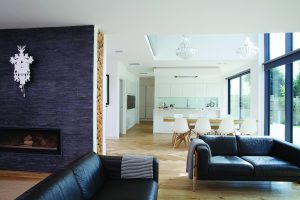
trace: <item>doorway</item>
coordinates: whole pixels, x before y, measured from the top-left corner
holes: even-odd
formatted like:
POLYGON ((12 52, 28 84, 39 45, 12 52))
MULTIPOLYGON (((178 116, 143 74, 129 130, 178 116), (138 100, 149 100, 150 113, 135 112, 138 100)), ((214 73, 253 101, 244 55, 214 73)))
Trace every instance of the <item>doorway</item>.
POLYGON ((140 121, 153 121, 153 117, 154 101, 154 78, 152 77, 142 77, 144 78, 140 78, 140 82, 139 99, 140 102, 138 103, 140 104, 139 111, 140 121))

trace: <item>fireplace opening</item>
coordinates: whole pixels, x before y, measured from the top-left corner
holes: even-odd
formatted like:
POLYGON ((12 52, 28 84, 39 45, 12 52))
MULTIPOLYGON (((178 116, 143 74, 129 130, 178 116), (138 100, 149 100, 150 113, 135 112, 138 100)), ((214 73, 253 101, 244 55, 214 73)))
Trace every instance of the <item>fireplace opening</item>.
POLYGON ((8 151, 21 152, 41 153, 54 154, 61 154, 61 144, 60 129, 51 129, 29 128, 31 129, 25 128, 0 128, 0 150, 8 151))

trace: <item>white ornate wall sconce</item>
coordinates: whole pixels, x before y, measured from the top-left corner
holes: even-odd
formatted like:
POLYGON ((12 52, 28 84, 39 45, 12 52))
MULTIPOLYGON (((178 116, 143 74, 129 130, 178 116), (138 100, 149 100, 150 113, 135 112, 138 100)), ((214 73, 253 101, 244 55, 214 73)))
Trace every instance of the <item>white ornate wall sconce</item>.
POLYGON ((33 56, 28 56, 28 53, 24 54, 25 48, 27 46, 17 46, 18 48, 19 54, 15 54, 13 58, 12 56, 10 59, 10 61, 14 66, 14 80, 20 84, 19 86, 24 97, 25 99, 25 86, 26 82, 30 81, 30 67, 29 65, 34 61, 32 57, 33 56))

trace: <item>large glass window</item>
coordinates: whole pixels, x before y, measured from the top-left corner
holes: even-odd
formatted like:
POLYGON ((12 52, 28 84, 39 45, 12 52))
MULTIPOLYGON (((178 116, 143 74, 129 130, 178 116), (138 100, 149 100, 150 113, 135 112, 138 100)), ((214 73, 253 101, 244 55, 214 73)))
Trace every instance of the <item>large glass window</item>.
POLYGON ((234 76, 234 78, 229 78, 229 88, 230 86, 229 95, 229 106, 230 104, 229 110, 229 114, 235 119, 245 119, 250 117, 250 73, 249 71, 245 73, 243 73, 240 75, 234 76))
POLYGON ((231 79, 230 82, 230 114, 233 118, 238 119, 239 119, 240 115, 239 112, 240 114, 240 79, 238 76, 237 78, 231 79))
POLYGON ((293 143, 300 145, 300 61, 297 61, 293 63, 293 143))
POLYGON ((242 76, 241 77, 241 111, 241 119, 245 119, 249 117, 250 117, 250 89, 251 91, 250 84, 250 74, 246 74, 242 76))
POLYGON ((266 91, 265 120, 265 133, 275 138, 288 141, 300 145, 300 52, 296 49, 300 49, 300 33, 287 33, 283 34, 279 33, 266 34, 265 37, 266 50, 265 55, 266 61, 265 66, 266 74, 266 83, 265 87, 266 91))
POLYGON ((285 54, 285 33, 271 33, 269 37, 270 43, 270 59, 272 59, 281 56, 285 54))
POLYGON ((293 33, 293 50, 295 50, 299 48, 300 48, 300 33, 293 33))
POLYGON ((270 105, 270 123, 270 136, 271 136, 278 139, 284 140, 285 138, 285 66, 279 66, 281 67, 277 67, 270 70, 270 78, 269 87, 270 95, 269 93, 270 105))

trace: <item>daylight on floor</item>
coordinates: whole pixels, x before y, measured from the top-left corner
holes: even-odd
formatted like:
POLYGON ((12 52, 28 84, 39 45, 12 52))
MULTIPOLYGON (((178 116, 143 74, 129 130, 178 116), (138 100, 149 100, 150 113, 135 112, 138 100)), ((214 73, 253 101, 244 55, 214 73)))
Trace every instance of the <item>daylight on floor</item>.
POLYGON ((119 200, 138 200, 231 199, 235 200, 250 199, 300 199, 300 45, 299 0, 254 0, 250 1, 242 0, 192 0, 188 1, 172 0, 131 0, 127 1, 91 0, 87 1, 75 0, 28 1, 10 0, 1 0, 0 8, 0 200, 92 200, 96 199, 119 200))

